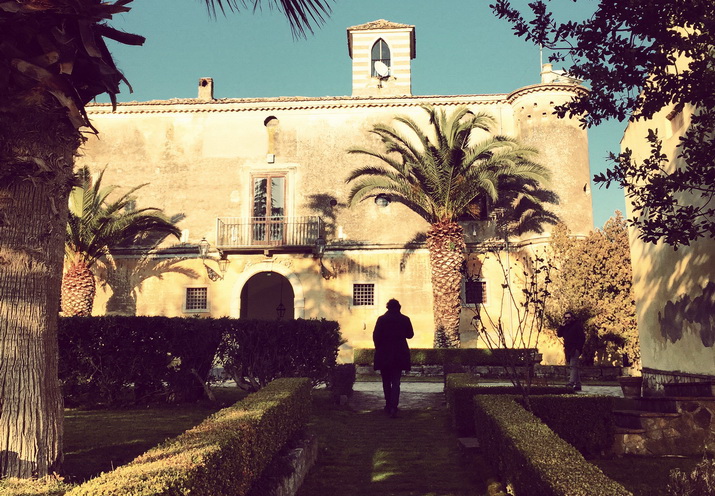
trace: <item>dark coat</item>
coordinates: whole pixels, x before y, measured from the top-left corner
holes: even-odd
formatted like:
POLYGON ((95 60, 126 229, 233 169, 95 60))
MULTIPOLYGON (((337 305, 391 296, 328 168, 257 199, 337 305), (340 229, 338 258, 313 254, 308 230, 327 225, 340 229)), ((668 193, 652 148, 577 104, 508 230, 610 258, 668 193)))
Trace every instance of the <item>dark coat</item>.
POLYGON ((374 369, 379 370, 399 368, 401 370, 410 371, 410 355, 407 340, 414 336, 414 332, 410 319, 398 310, 389 310, 378 318, 375 327, 373 334, 373 339, 375 347, 375 356, 374 369))
POLYGON ((585 334, 582 323, 576 320, 573 320, 560 326, 557 330, 557 336, 564 338, 564 345, 566 356, 570 357, 575 350, 582 351, 585 343, 585 334))

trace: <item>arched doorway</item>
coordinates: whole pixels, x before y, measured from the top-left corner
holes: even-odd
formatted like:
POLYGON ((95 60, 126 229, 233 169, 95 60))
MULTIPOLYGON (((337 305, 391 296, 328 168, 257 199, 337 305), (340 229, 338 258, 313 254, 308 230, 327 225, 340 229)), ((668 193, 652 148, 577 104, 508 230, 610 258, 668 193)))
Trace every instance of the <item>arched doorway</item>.
POLYGON ((264 320, 276 320, 280 318, 285 320, 294 318, 294 292, 291 284, 285 276, 273 271, 257 272, 247 280, 241 291, 240 318, 264 320))

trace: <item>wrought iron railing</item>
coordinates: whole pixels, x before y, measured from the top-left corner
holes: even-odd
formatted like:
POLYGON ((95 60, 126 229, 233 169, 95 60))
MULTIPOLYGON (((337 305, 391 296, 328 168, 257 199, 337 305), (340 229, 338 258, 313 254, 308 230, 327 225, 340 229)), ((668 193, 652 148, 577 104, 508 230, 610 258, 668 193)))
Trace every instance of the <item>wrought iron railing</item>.
POLYGON ((314 247, 318 239, 323 237, 324 227, 322 219, 317 216, 289 217, 275 216, 273 217, 255 217, 249 218, 227 217, 217 219, 217 245, 218 249, 276 247, 314 247))

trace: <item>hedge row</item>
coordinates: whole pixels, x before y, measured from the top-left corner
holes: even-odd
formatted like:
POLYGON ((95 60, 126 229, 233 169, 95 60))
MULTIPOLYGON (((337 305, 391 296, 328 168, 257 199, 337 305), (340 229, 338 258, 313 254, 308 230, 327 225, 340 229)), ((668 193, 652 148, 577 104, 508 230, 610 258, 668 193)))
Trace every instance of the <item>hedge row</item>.
MULTIPOLYGON (((448 374, 445 387, 446 400, 454 428, 460 436, 475 436, 474 409, 473 399, 475 395, 496 394, 502 394, 515 395, 520 393, 515 386, 494 386, 487 384, 480 385, 478 378, 470 374, 462 373, 458 374, 448 374)), ((553 386, 531 386, 530 391, 530 396, 532 403, 537 395, 555 395, 573 393, 572 389, 567 387, 553 386)))
POLYGON ((535 396, 530 397, 531 411, 559 436, 573 446, 582 454, 587 457, 601 456, 613 446, 614 436, 614 427, 612 413, 614 406, 614 397, 575 395, 557 395, 535 396))
POLYGON ((60 377, 66 404, 72 406, 116 405, 164 400, 171 401, 190 401, 200 398, 218 351, 227 371, 238 384, 254 391, 278 377, 309 377, 315 384, 327 381, 336 359, 342 340, 337 322, 321 320, 258 321, 243 319, 140 317, 107 316, 83 318, 62 318, 59 323, 60 377))
POLYGON ((67 406, 104 404, 108 405, 168 399, 179 401, 198 399, 204 391, 198 377, 207 380, 222 333, 229 325, 229 319, 217 319, 105 316, 60 318, 58 329, 59 351, 59 375, 67 406))
POLYGON ((474 397, 475 423, 481 427, 477 432, 481 447, 496 466, 502 478, 513 485, 515 494, 534 496, 633 496, 623 486, 604 475, 601 470, 589 462, 572 446, 562 439, 535 416, 527 411, 509 396, 499 395, 479 395, 474 397))
MULTIPOLYGON (((416 348, 410 350, 412 365, 437 365, 454 364, 468 366, 490 366, 513 365, 524 365, 531 362, 526 359, 532 357, 537 353, 537 349, 497 349, 493 350, 477 348, 446 349, 442 348, 416 348)), ((375 349, 371 348, 355 348, 353 362, 357 365, 373 365, 375 349)))
POLYGON ((339 325, 336 321, 299 319, 284 321, 240 320, 225 319, 230 321, 231 325, 224 330, 222 339, 217 351, 217 358, 223 365, 225 370, 239 385, 252 390, 256 390, 278 377, 306 377, 311 379, 314 385, 327 382, 336 363, 339 347, 344 343, 339 330, 339 325))
POLYGON ((184 494, 195 496, 242 496, 247 494, 264 469, 289 439, 305 426, 310 414, 311 402, 311 383, 303 377, 277 380, 232 406, 216 413, 194 428, 150 450, 130 463, 95 478, 69 491, 66 496, 164 496, 184 494))

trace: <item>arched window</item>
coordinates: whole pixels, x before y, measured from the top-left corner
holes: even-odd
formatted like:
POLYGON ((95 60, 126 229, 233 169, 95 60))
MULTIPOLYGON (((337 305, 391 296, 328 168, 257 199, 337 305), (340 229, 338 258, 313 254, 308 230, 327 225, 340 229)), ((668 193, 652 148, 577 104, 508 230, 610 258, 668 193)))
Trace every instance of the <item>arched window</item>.
POLYGON ((376 71, 375 64, 376 62, 380 62, 389 68, 390 66, 390 51, 386 42, 382 39, 378 39, 374 44, 371 51, 371 77, 383 77, 387 74, 382 74, 376 71))

